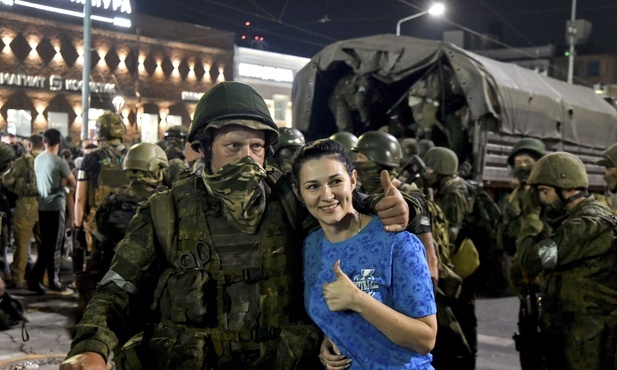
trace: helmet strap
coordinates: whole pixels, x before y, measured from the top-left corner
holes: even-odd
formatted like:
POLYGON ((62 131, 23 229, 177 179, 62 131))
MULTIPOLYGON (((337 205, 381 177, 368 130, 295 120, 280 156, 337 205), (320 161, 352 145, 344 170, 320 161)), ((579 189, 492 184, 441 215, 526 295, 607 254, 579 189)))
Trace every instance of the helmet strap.
POLYGON ((589 193, 587 189, 582 189, 576 194, 566 199, 563 198, 563 196, 562 191, 559 191, 559 195, 563 202, 565 203, 569 203, 574 201, 580 198, 585 198, 589 196, 589 193))

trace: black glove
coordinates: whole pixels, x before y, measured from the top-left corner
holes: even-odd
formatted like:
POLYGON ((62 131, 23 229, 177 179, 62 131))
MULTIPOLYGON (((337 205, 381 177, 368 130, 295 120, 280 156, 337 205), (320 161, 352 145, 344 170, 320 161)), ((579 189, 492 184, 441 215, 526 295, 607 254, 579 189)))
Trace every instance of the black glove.
POLYGON ((82 225, 81 227, 80 227, 76 226, 74 227, 73 240, 73 248, 76 249, 87 249, 86 233, 82 225))

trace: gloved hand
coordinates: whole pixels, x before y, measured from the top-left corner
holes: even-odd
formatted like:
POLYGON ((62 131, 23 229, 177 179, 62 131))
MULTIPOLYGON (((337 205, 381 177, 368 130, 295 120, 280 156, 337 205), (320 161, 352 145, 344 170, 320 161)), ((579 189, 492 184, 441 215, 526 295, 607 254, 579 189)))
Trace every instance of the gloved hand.
POLYGON ((73 238, 73 249, 82 249, 82 250, 87 248, 86 233, 84 229, 83 225, 79 227, 75 225, 74 227, 73 238))

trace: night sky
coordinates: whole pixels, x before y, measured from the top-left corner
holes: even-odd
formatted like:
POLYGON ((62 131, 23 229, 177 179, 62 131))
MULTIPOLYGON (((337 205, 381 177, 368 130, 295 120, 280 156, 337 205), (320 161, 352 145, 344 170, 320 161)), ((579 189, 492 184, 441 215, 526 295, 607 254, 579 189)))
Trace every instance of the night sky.
MULTIPOLYGON (((422 11, 429 2, 405 0, 251 0, 135 0, 135 12, 203 25, 222 30, 236 32, 236 45, 261 48, 275 52, 310 57, 327 45, 340 40, 383 33, 395 33, 396 24, 399 19, 422 11), (255 36, 264 38, 264 42, 254 40, 255 36), (251 26, 245 26, 245 21, 251 21, 251 26), (241 35, 246 35, 247 40, 242 40, 241 35)), ((572 1, 566 0, 446 0, 447 14, 441 19, 425 16, 403 23, 400 34, 431 39, 442 39, 443 31, 464 30, 470 34, 492 34, 509 47, 534 46, 552 44, 557 46, 557 54, 566 50, 565 31, 566 20, 570 20, 572 1)), ((578 0, 576 18, 592 22, 592 35, 586 44, 577 46, 578 54, 617 53, 617 0, 578 0)), ((492 47, 505 47, 493 43, 492 47)))

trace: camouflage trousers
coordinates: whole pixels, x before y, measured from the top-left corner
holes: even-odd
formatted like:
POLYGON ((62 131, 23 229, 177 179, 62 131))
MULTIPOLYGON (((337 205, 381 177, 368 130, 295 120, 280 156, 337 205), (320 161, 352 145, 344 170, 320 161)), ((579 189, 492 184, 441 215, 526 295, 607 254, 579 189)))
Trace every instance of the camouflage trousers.
POLYGON ((13 219, 13 232, 15 244, 15 253, 10 268, 11 274, 11 278, 15 283, 20 284, 24 282, 26 270, 30 253, 29 248, 31 237, 34 235, 37 245, 41 246, 38 225, 39 216, 38 213, 38 203, 36 197, 20 197, 16 202, 16 206, 14 210, 13 219))
POLYGON ((548 323, 545 320, 541 327, 541 351, 548 369, 556 369, 617 370, 617 316, 609 316, 565 313, 558 316, 552 316, 560 321, 548 323))

